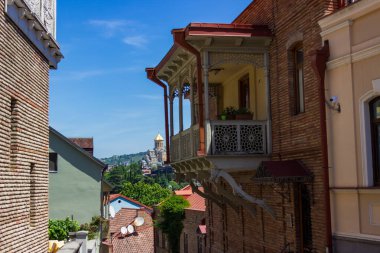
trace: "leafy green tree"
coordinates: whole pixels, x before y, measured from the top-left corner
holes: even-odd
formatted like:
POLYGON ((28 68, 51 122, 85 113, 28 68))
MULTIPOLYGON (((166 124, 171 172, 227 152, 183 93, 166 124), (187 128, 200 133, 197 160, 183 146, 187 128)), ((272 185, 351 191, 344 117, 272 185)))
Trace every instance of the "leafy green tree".
POLYGON ((172 194, 171 190, 163 187, 156 183, 152 184, 148 184, 141 181, 134 184, 130 182, 125 182, 122 187, 121 194, 131 198, 137 200, 143 204, 148 206, 152 206, 157 204, 161 202, 172 194))
POLYGON ((156 222, 156 226, 161 229, 164 233, 168 235, 168 238, 172 253, 180 253, 179 241, 180 243, 180 236, 183 229, 183 221, 185 217, 185 213, 184 209, 189 206, 189 202, 187 200, 180 196, 173 195, 160 204, 159 209, 160 213, 159 214, 159 218, 156 222))
POLYGON ((123 183, 128 181, 129 182, 136 183, 142 180, 144 176, 143 176, 141 172, 140 166, 139 164, 135 162, 127 166, 124 165, 120 165, 115 167, 111 170, 105 174, 105 179, 114 186, 113 192, 118 193, 120 192, 122 187, 123 183))

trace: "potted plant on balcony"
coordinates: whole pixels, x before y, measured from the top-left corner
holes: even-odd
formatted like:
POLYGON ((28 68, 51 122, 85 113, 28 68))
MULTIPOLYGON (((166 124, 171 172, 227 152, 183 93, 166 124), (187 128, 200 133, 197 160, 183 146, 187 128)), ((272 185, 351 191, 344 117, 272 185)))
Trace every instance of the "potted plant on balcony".
POLYGON ((234 120, 236 115, 236 109, 232 106, 230 106, 225 108, 220 116, 220 119, 223 120, 234 120))
POLYGON ((236 112, 235 119, 238 120, 252 120, 253 118, 253 113, 248 110, 250 109, 246 108, 239 108, 236 112))

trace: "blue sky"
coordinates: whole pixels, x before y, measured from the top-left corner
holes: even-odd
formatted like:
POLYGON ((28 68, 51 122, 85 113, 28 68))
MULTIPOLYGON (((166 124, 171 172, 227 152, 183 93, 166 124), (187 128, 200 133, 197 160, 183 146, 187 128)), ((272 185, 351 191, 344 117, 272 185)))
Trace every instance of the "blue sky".
POLYGON ((163 89, 146 79, 145 67, 155 67, 172 45, 171 29, 184 27, 191 22, 203 22, 230 23, 252 0, 194 0, 190 1, 160 0, 58 0, 57 13, 57 40, 65 57, 59 64, 58 70, 51 71, 50 108, 50 125, 68 137, 94 137, 95 147, 95 156, 101 158, 116 155, 144 151, 153 146, 153 139, 158 132, 164 134, 163 89))

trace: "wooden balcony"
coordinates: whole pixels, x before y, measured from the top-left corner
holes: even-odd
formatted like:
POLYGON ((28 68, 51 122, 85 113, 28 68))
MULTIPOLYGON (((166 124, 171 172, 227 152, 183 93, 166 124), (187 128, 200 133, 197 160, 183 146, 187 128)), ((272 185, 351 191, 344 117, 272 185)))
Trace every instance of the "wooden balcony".
MULTIPOLYGON (((207 156, 223 156, 268 155, 268 146, 267 121, 241 120, 216 120, 214 121, 210 121, 207 125, 208 132, 207 136, 206 145, 208 148, 207 156)), ((171 138, 171 154, 172 162, 177 162, 187 160, 196 157, 199 146, 199 129, 198 125, 195 125, 190 128, 183 131, 171 138)))
POLYGON ((352 4, 361 1, 359 0, 340 0, 338 1, 339 7, 339 9, 344 8, 352 4))

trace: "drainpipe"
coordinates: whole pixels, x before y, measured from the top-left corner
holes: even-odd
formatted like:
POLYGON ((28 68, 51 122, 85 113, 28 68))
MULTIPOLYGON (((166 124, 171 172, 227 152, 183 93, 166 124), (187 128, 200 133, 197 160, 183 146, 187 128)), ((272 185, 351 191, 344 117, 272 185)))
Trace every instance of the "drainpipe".
POLYGON ((165 131, 167 159, 166 163, 170 163, 170 150, 169 133, 168 114, 168 102, 167 87, 156 75, 156 69, 154 68, 146 68, 146 71, 148 79, 157 84, 164 89, 164 101, 165 121, 165 131))
MULTIPOLYGON (((195 55, 197 63, 197 88, 198 98, 199 128, 199 149, 197 153, 198 156, 202 156, 205 155, 205 136, 204 115, 204 111, 203 109, 204 105, 202 93, 203 88, 202 85, 202 68, 201 57, 200 53, 185 40, 185 35, 186 29, 176 29, 172 31, 175 44, 195 55)), ((204 91, 207 92, 209 91, 204 91)))
POLYGON ((103 225, 102 221, 105 215, 104 211, 104 207, 106 206, 104 203, 104 194, 103 190, 104 180, 103 182, 105 172, 108 170, 108 165, 104 165, 106 166, 102 169, 101 176, 101 216, 100 229, 100 239, 102 242, 103 238, 102 239, 103 231, 103 225))
POLYGON ((320 100, 320 119, 321 139, 324 175, 323 174, 324 191, 325 199, 324 197, 325 205, 326 227, 326 253, 332 253, 332 235, 331 220, 330 197, 329 178, 328 155, 328 146, 327 133, 326 118, 325 95, 325 78, 326 64, 330 55, 329 48, 329 41, 325 40, 322 48, 315 50, 310 53, 312 66, 318 78, 319 78, 320 86, 319 96, 320 100))

